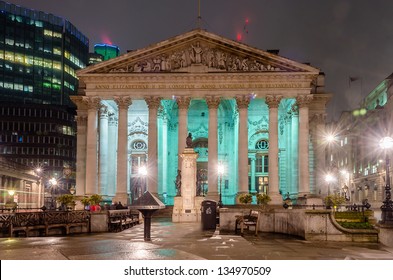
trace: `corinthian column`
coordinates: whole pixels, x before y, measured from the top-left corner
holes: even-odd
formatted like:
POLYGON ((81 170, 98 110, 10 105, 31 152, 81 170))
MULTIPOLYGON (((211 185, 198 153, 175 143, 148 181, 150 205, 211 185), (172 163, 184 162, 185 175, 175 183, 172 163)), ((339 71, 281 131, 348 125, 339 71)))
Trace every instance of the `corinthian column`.
POLYGON ((100 114, 99 119, 99 125, 100 129, 99 134, 100 141, 99 142, 99 186, 100 194, 105 195, 109 194, 108 193, 108 137, 108 108, 102 104, 99 111, 100 114))
POLYGON ((117 179, 116 181, 117 175, 116 169, 117 163, 117 140, 118 142, 117 133, 118 133, 117 118, 115 114, 110 112, 109 116, 108 127, 108 195, 112 197, 116 194, 116 185, 117 179))
POLYGON ((86 136, 87 128, 87 111, 77 110, 77 115, 76 119, 77 123, 77 149, 76 154, 77 158, 76 167, 76 195, 85 195, 86 177, 86 146, 87 140, 86 136))
POLYGON ((128 200, 127 185, 128 178, 127 174, 128 170, 128 109, 132 102, 130 97, 124 96, 126 97, 114 97, 115 102, 118 106, 118 138, 117 161, 117 184, 116 194, 114 200, 119 201, 123 204, 128 204, 128 200))
POLYGON ((100 98, 96 97, 84 97, 83 100, 86 104, 88 108, 87 131, 86 159, 86 194, 90 195, 98 193, 97 178, 98 169, 97 166, 97 112, 100 106, 100 98))
POLYGON ((157 110, 160 105, 161 97, 150 96, 145 98, 145 100, 149 109, 148 134, 148 168, 147 185, 147 189, 153 194, 157 196, 158 192, 157 184, 158 180, 158 158, 157 153, 158 155, 157 144, 157 110))
POLYGON ((309 164, 309 110, 308 105, 312 99, 312 95, 300 95, 295 98, 299 108, 299 151, 299 191, 298 196, 302 197, 310 192, 310 187, 309 164))
POLYGON ((248 193, 248 106, 250 101, 249 96, 245 95, 236 96, 236 100, 239 113, 239 118, 238 141, 238 173, 239 181, 238 192, 239 194, 244 193, 248 193))
POLYGON ((181 170, 181 166, 182 159, 180 156, 183 151, 185 147, 186 138, 188 134, 188 127, 187 129, 188 121, 188 116, 187 116, 189 104, 190 104, 191 99, 192 98, 188 97, 181 96, 176 98, 176 100, 178 107, 178 169, 181 170))
POLYGON ((209 113, 208 134, 208 196, 214 198, 218 198, 218 178, 217 174, 218 162, 218 135, 217 131, 218 127, 217 116, 217 110, 220 103, 220 97, 214 96, 207 96, 206 99, 207 104, 209 113))
POLYGON ((266 98, 266 103, 269 108, 269 148, 268 153, 269 159, 269 195, 272 200, 272 204, 282 204, 282 198, 279 192, 279 181, 278 158, 278 107, 283 96, 277 95, 267 95, 266 98))
POLYGON ((310 134, 312 135, 312 139, 313 147, 315 155, 314 166, 315 188, 314 190, 310 189, 311 193, 317 194, 322 193, 321 186, 325 185, 324 179, 322 175, 325 170, 325 147, 323 144, 325 129, 326 113, 318 113, 313 115, 312 121, 314 125, 312 130, 310 128, 310 134))

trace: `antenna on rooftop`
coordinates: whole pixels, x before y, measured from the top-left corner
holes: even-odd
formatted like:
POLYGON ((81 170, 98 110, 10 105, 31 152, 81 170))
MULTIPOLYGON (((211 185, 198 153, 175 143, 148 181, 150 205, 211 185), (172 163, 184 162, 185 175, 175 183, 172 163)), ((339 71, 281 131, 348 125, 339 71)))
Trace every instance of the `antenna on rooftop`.
POLYGON ((198 11, 197 24, 197 28, 200 29, 201 27, 201 19, 202 19, 200 11, 200 0, 198 0, 198 11))

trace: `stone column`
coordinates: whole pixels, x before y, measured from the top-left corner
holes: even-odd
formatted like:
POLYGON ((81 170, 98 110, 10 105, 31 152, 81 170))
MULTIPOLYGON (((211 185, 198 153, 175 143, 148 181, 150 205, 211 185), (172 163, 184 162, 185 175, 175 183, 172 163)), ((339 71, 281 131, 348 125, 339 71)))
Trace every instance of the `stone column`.
POLYGON ((217 110, 220 103, 220 97, 214 96, 206 96, 206 101, 208 108, 209 115, 208 130, 208 196, 213 199, 218 199, 218 137, 218 125, 217 110))
POLYGON ((299 191, 298 196, 302 197, 310 193, 310 189, 309 166, 309 110, 308 105, 312 99, 312 95, 300 95, 295 98, 299 108, 299 158, 299 191))
POLYGON ((269 195, 272 200, 271 204, 277 205, 282 204, 282 197, 279 192, 279 181, 278 158, 278 107, 283 96, 277 95, 267 95, 266 98, 266 103, 269 108, 269 148, 268 152, 269 158, 269 195))
POLYGON ((115 195, 116 191, 117 165, 117 131, 118 133, 117 119, 116 115, 114 113, 110 113, 109 115, 108 128, 108 195, 112 197, 115 195))
POLYGON ((325 169, 325 147, 323 144, 324 139, 325 127, 326 114, 320 113, 313 116, 314 127, 312 135, 313 135, 312 140, 315 153, 315 164, 314 168, 315 172, 315 184, 316 188, 315 190, 315 194, 321 194, 326 183, 323 176, 325 169))
POLYGON ((99 110, 100 115, 99 118, 99 128, 100 126, 99 135, 99 188, 100 194, 104 195, 108 195, 108 151, 109 147, 108 142, 108 109, 106 106, 102 105, 99 110))
POLYGON ((239 96, 235 96, 239 113, 238 146, 238 194, 248 193, 248 107, 250 100, 248 95, 243 95, 239 96))
POLYGON ((98 171, 97 164, 97 111, 100 106, 100 98, 96 97, 84 97, 83 100, 86 104, 88 108, 87 113, 88 113, 87 124, 87 133, 86 156, 86 194, 90 195, 98 193, 97 180, 97 175, 98 171))
POLYGON ((256 193, 257 191, 256 192, 255 179, 255 166, 256 168, 255 160, 256 162, 255 153, 254 155, 251 159, 251 173, 250 171, 251 175, 251 191, 252 193, 256 193))
POLYGON ((76 163, 76 195, 84 195, 86 190, 86 150, 87 134, 86 136, 87 130, 87 112, 83 110, 77 110, 77 115, 76 119, 77 123, 77 149, 76 158, 77 156, 76 163))
POLYGON ((145 98, 145 100, 149 109, 148 132, 148 159, 147 166, 148 170, 147 183, 147 190, 151 193, 158 197, 158 157, 157 132, 157 111, 161 103, 161 97, 151 96, 145 98))
POLYGON ((117 184, 116 194, 114 199, 117 203, 119 201, 123 204, 127 205, 129 201, 128 196, 127 188, 128 160, 128 109, 132 102, 131 98, 127 96, 122 97, 118 96, 113 98, 118 106, 118 130, 117 169, 117 184))
POLYGON ((186 139, 188 135, 188 126, 187 128, 188 122, 188 109, 191 99, 192 98, 184 96, 180 96, 176 98, 176 100, 178 107, 178 169, 181 170, 181 165, 182 159, 180 155, 182 154, 185 147, 186 139))

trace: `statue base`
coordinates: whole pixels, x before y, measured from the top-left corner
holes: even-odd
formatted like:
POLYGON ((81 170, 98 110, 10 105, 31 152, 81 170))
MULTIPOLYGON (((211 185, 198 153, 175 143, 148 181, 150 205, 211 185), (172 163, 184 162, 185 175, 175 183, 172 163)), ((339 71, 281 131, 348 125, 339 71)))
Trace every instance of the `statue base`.
POLYGON ((192 208, 188 207, 184 207, 182 197, 175 197, 174 200, 174 204, 172 216, 172 222, 200 222, 201 220, 201 204, 204 199, 204 197, 195 197, 194 200, 194 207, 192 208))

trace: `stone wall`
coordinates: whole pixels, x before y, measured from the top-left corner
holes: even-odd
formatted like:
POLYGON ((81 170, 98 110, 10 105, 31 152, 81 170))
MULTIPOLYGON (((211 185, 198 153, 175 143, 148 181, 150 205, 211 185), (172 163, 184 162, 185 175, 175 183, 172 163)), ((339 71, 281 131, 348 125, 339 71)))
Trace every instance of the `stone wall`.
MULTIPOLYGON (((342 227, 334 220, 333 213, 328 210, 284 209, 273 209, 269 210, 260 210, 259 219, 259 226, 258 230, 261 232, 272 232, 298 236, 311 241, 345 241, 368 242, 378 242, 378 231, 374 229, 346 229, 342 227)), ((236 216, 248 214, 251 210, 243 208, 222 208, 220 211, 220 233, 227 233, 234 234, 235 230, 235 224, 236 216)))

